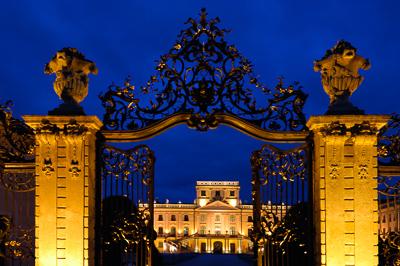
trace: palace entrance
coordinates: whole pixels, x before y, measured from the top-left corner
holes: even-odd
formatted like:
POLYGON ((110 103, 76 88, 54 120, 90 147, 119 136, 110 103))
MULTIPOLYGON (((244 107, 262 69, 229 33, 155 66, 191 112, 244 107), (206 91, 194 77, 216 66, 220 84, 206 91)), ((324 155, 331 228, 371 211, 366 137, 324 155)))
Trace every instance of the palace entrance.
MULTIPOLYGON (((151 266, 160 264, 158 250, 154 243, 164 229, 154 230, 154 191, 156 155, 151 146, 137 144, 180 124, 205 133, 223 124, 264 142, 260 148, 245 156, 251 160, 252 212, 247 221, 253 224, 239 235, 233 226, 223 232, 219 224, 212 233, 205 226, 193 233, 186 228, 180 241, 163 241, 160 245, 169 244, 176 250, 185 246, 184 240, 195 236, 201 252, 228 253, 243 252, 240 242, 229 242, 232 238, 252 240, 253 265, 378 265, 378 228, 379 223, 379 259, 383 266, 399 262, 399 230, 394 228, 399 202, 399 181, 393 177, 400 176, 399 143, 399 116, 393 116, 388 125, 389 115, 368 115, 351 104, 348 99, 363 79, 358 73, 359 68, 368 69, 369 61, 356 54, 356 48, 341 40, 313 67, 322 74, 322 85, 332 101, 325 116, 312 116, 307 124, 303 109, 307 97, 299 84, 285 85, 281 78, 274 87, 266 87, 254 72, 252 63, 224 39, 227 31, 218 27, 219 19, 208 19, 206 11, 202 10, 199 19, 188 19, 187 28, 181 31, 175 44, 158 62, 155 73, 143 87, 135 88, 128 77, 121 86, 113 84, 100 97, 104 111, 103 120, 85 115, 78 103, 87 96, 88 74, 97 72, 95 65, 74 48, 63 48, 46 66, 46 74, 56 73, 55 89, 64 102, 46 116, 24 116, 24 121, 13 118, 9 104, 0 106, 0 158, 1 162, 0 203, 0 265, 124 265, 151 266), (285 150, 278 147, 276 143, 288 145, 285 150)), ((216 200, 213 204, 223 210, 229 207, 219 192, 212 195, 216 200)), ((183 233, 172 227, 169 233, 175 237, 183 233)))
MULTIPOLYGON (((162 56, 156 67, 157 71, 139 91, 128 78, 122 86, 113 85, 100 96, 105 112, 101 133, 103 140, 99 147, 99 157, 103 163, 101 167, 102 185, 102 212, 97 217, 111 217, 112 221, 101 219, 103 234, 98 240, 104 265, 107 257, 114 258, 123 253, 125 263, 136 257, 144 260, 142 265, 153 264, 155 259, 153 242, 157 236, 153 229, 154 213, 154 194, 153 189, 155 156, 150 147, 142 146, 125 150, 115 148, 112 143, 133 143, 149 139, 178 124, 186 124, 189 128, 204 132, 226 125, 267 143, 292 143, 292 149, 286 151, 267 145, 254 152, 251 159, 252 165, 252 193, 254 226, 242 235, 254 242, 255 259, 263 262, 281 260, 283 265, 291 265, 289 255, 299 249, 305 262, 310 261, 312 241, 307 241, 312 223, 309 186, 310 151, 307 139, 309 133, 305 124, 305 116, 302 111, 307 96, 297 84, 285 86, 281 78, 275 87, 269 88, 262 84, 254 73, 250 62, 232 45, 227 44, 224 38, 226 31, 218 27, 218 19, 208 19, 204 9, 198 20, 190 19, 187 28, 181 32, 175 45, 168 53, 162 56), (137 235, 129 234, 120 221, 133 225, 141 219, 131 217, 141 217, 145 227, 138 227, 137 235), (105 237, 107 233, 114 232, 110 228, 118 229, 118 237, 105 237), (128 204, 137 208, 125 211, 117 209, 128 204), (117 199, 127 194, 125 205, 117 199), (114 202, 116 207, 109 208, 104 202, 114 202), (115 213, 107 215, 106 206, 115 213), (132 218, 119 217, 116 212, 132 218), (259 257, 260 249, 264 255, 259 257), (142 196, 137 198, 135 192, 142 196)), ((211 242, 208 229, 193 234, 200 239, 204 235, 209 247, 204 243, 199 243, 199 250, 217 253, 232 253, 246 249, 225 241, 225 245, 220 241, 211 242)), ((167 241, 171 248, 175 249, 173 242, 167 241)), ((180 244, 176 242, 177 249, 180 244)))

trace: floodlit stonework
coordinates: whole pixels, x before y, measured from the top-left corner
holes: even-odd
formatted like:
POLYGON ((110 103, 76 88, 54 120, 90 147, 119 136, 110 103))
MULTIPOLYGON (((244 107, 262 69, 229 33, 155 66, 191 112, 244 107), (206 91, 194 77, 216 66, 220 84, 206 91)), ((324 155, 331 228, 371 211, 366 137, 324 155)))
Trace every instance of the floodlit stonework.
POLYGON ((35 213, 36 236, 35 247, 35 258, 37 266, 61 265, 94 265, 94 260, 95 176, 95 134, 102 124, 98 118, 93 116, 70 117, 66 116, 24 116, 25 122, 35 130, 36 146, 36 156, 35 160, 36 170, 35 213))
POLYGON ((317 265, 378 265, 378 230, 377 173, 377 131, 386 124, 390 116, 370 115, 348 115, 332 116, 312 116, 308 122, 309 129, 313 131, 314 149, 314 161, 313 165, 314 181, 314 221, 316 229, 316 237, 315 244, 317 255, 317 265))

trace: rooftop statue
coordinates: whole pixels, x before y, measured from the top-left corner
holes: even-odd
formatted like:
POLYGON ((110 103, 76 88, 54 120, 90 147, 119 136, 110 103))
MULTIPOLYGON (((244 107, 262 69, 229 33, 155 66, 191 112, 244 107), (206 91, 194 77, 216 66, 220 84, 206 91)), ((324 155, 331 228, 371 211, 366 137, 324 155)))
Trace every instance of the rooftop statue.
POLYGON ((367 70, 371 67, 369 60, 357 55, 357 49, 352 46, 348 41, 341 40, 332 48, 328 50, 323 58, 314 62, 314 71, 321 73, 322 83, 324 89, 330 99, 330 105, 327 114, 363 114, 364 112, 351 104, 349 98, 360 85, 364 78, 359 73, 359 69, 367 70))
POLYGON ((88 74, 97 74, 98 70, 92 61, 85 59, 84 55, 75 48, 64 48, 59 51, 56 54, 49 63, 47 63, 44 70, 45 74, 56 74, 56 79, 53 84, 56 94, 65 102, 59 107, 49 112, 49 114, 58 115, 84 115, 83 108, 78 105, 88 94, 88 74))

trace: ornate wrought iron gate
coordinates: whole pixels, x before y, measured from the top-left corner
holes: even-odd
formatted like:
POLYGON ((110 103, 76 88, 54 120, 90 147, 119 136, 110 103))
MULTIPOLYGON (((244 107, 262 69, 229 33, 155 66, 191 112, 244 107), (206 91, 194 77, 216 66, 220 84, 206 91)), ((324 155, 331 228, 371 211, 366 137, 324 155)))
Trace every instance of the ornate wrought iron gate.
POLYGON ((32 130, 20 120, 12 117, 11 107, 11 103, 9 102, 4 105, 0 105, 0 209, 0 265, 34 265, 35 213, 35 207, 34 203, 35 193, 35 166, 33 162, 34 140, 32 130))
POLYGON ((379 242, 379 265, 385 266, 394 265, 400 265, 400 115, 394 115, 385 128, 381 132, 378 145, 379 162, 378 175, 378 222, 379 226, 378 230, 379 242))
MULTIPOLYGON (((303 108, 307 97, 298 83, 285 86, 281 77, 274 88, 268 88, 259 81, 257 76, 253 71, 251 62, 241 54, 235 46, 227 43, 224 38, 228 30, 218 28, 219 18, 208 20, 206 11, 202 9, 199 20, 190 18, 187 22, 188 28, 181 31, 176 42, 169 52, 161 57, 156 67, 157 71, 141 89, 136 91, 129 78, 120 86, 112 84, 100 97, 106 112, 103 119, 104 127, 101 133, 107 141, 120 142, 134 142, 150 138, 175 125, 184 123, 197 130, 204 131, 215 128, 221 124, 228 125, 253 137, 266 141, 285 142, 305 142, 309 133, 306 124, 303 108)), ((304 201, 308 195, 304 186, 307 186, 306 170, 300 172, 301 166, 297 166, 296 174, 288 178, 288 184, 282 184, 281 188, 286 194, 277 190, 280 198, 271 198, 275 203, 279 203, 280 215, 285 226, 292 220, 299 216, 294 214, 306 210, 304 201), (298 193, 290 197, 289 193, 298 193), (282 208, 283 204, 291 206, 282 208), (283 201, 284 194, 288 198, 283 201)), ((300 245, 302 235, 311 236, 295 231, 300 235, 290 234, 286 236, 285 252, 296 243, 300 245)), ((291 163, 305 163, 306 159, 299 155, 291 162, 287 160, 286 165, 275 166, 287 170, 291 169, 291 163)), ((253 203, 259 206, 267 206, 258 199, 253 203)), ((271 180, 271 185, 278 180, 271 180)), ((280 227, 277 232, 284 230, 280 227)), ((299 225, 298 231, 302 230, 299 225)))
POLYGON ((311 162, 310 153, 310 147, 306 144, 293 149, 284 151, 267 144, 257 151, 253 152, 251 159, 252 169, 252 183, 253 217, 254 225, 252 235, 252 239, 254 243, 254 254, 257 259, 257 265, 312 265, 312 210, 311 189, 310 168, 311 162))
POLYGON ((113 265, 143 265, 153 265, 152 256, 154 251, 153 242, 156 236, 153 228, 154 178, 154 153, 146 146, 138 146, 128 150, 123 150, 107 145, 102 145, 99 150, 99 156, 101 163, 101 185, 99 193, 101 198, 101 204, 98 223, 101 225, 101 238, 100 265, 110 266, 113 265))

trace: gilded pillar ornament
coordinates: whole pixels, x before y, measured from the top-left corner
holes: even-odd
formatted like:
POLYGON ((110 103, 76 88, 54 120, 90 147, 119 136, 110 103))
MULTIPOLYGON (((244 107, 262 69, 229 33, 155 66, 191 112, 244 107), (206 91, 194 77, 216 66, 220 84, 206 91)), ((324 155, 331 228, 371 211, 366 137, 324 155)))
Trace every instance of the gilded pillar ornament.
POLYGON ((97 74, 98 70, 93 62, 85 58, 83 54, 79 52, 76 48, 64 48, 59 51, 56 54, 49 63, 47 63, 44 70, 45 74, 56 74, 56 79, 53 84, 56 93, 63 102, 59 107, 49 112, 49 115, 84 115, 84 112, 80 104, 88 94, 88 74, 97 74))
POLYGON ((349 101, 349 97, 354 93, 363 81, 364 77, 359 74, 359 69, 368 70, 371 65, 368 59, 363 58, 357 54, 357 49, 348 42, 341 39, 332 49, 327 50, 323 58, 314 62, 314 71, 321 73, 322 84, 325 91, 328 95, 330 99, 330 105, 326 114, 330 115, 349 114, 364 114, 364 111, 356 107, 349 101))

